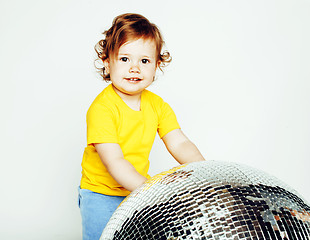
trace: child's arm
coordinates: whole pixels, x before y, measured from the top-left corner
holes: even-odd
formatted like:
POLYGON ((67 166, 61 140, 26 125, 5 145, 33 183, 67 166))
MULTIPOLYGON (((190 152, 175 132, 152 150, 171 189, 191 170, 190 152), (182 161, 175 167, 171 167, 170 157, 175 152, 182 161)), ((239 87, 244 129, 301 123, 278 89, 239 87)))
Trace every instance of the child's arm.
POLYGON ((162 139, 168 150, 173 157, 181 164, 205 160, 204 158, 198 149, 184 134, 180 129, 175 129, 164 136, 162 139))
POLYGON ((148 179, 138 173, 132 164, 124 158, 124 156, 119 144, 115 143, 102 143, 100 144, 95 144, 96 151, 97 151, 103 163, 112 177, 121 185, 128 190, 132 191, 144 183, 148 179))

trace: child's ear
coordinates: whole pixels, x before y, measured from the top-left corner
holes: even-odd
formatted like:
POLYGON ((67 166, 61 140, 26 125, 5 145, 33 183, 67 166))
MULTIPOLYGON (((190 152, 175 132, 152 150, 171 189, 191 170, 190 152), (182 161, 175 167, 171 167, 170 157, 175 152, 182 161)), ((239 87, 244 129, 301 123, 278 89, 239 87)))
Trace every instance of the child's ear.
POLYGON ((156 65, 156 69, 159 69, 161 64, 161 61, 158 61, 156 65))
POLYGON ((104 74, 107 75, 110 73, 109 62, 109 60, 107 59, 103 61, 104 71, 105 71, 104 74))

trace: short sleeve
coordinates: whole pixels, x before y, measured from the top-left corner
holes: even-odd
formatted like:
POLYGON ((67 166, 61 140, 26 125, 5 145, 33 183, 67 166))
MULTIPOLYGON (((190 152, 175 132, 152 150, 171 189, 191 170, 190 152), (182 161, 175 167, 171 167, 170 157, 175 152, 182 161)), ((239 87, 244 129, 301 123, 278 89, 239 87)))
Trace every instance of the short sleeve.
POLYGON ((171 107, 165 102, 163 102, 161 106, 160 117, 159 115, 158 133, 160 137, 161 138, 171 131, 177 129, 181 128, 180 127, 177 121, 176 115, 175 114, 171 107))
POLYGON ((117 135, 116 122, 115 117, 112 110, 105 106, 101 104, 92 104, 88 111, 86 119, 87 125, 87 144, 102 143, 117 143, 118 141, 117 135))

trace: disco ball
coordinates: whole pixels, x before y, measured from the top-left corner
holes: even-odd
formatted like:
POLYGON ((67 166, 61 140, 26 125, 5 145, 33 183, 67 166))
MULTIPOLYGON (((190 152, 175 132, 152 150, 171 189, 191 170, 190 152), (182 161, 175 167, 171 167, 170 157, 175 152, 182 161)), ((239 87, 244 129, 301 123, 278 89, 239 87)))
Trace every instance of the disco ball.
POLYGON ((179 166, 155 176, 130 194, 118 208, 112 216, 101 236, 100 240, 130 240, 141 239, 145 240, 152 239, 178 240, 185 239, 201 240, 208 239, 276 239, 289 239, 293 240, 310 239, 310 207, 296 191, 274 177, 255 169, 240 164, 215 161, 204 161, 179 166))

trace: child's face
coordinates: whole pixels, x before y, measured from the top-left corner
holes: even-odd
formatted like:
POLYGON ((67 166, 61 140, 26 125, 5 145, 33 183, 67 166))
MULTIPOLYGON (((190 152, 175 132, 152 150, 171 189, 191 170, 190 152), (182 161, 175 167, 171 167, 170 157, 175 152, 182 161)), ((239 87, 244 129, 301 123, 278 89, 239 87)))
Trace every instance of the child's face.
POLYGON ((130 96, 139 96, 145 88, 146 88, 153 82, 158 64, 156 60, 156 47, 154 41, 142 39, 137 40, 129 41, 122 45, 119 49, 118 53, 115 57, 111 57, 106 63, 110 73, 110 78, 114 87, 116 91, 121 97, 125 95, 130 96))

